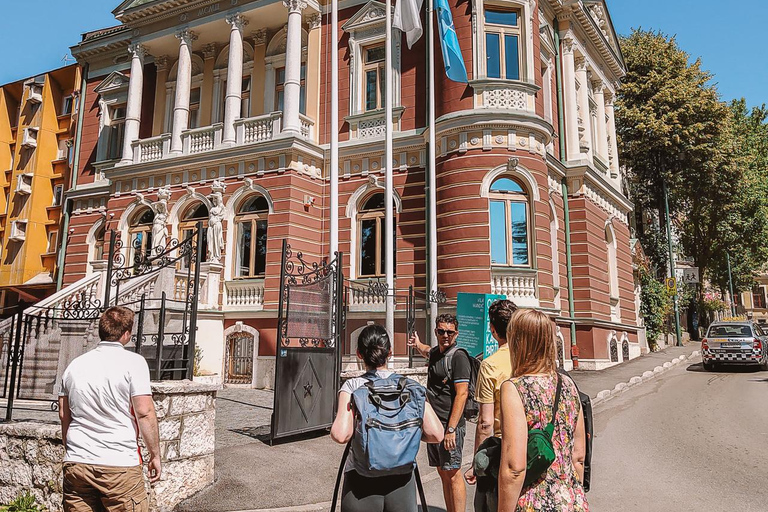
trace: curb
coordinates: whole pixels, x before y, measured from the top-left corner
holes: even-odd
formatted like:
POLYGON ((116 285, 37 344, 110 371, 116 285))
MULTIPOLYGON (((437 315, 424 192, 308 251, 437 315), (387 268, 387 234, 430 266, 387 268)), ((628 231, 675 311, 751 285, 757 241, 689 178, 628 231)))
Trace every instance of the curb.
POLYGON ((622 382, 617 384, 613 389, 600 391, 592 401, 593 408, 597 408, 597 406, 613 398, 622 394, 640 384, 652 380, 674 368, 686 361, 700 355, 700 351, 696 350, 688 355, 682 355, 667 362, 663 363, 663 365, 657 366, 651 371, 646 371, 641 375, 632 377, 628 382, 622 382))

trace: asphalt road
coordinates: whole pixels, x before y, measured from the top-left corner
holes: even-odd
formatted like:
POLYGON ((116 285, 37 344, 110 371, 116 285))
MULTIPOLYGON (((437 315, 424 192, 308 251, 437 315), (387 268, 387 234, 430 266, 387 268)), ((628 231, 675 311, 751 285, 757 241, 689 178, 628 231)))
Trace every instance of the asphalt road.
MULTIPOLYGON (((697 357, 694 364, 684 364, 601 405, 595 417, 595 432, 592 489, 587 495, 591 512, 768 512, 768 373, 740 367, 728 367, 712 373, 704 372, 697 357)), ((439 481, 432 480, 425 485, 430 511, 444 511, 439 481)), ((472 488, 469 488, 467 511, 471 511, 472 488)))

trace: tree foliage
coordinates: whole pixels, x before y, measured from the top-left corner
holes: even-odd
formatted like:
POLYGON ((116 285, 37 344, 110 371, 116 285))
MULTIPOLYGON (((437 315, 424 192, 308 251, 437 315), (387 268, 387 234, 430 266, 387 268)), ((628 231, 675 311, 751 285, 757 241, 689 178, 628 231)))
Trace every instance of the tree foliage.
POLYGON ((693 61, 677 44, 676 39, 657 32, 634 30, 621 44, 628 70, 616 102, 618 144, 622 160, 627 169, 627 180, 630 194, 638 212, 658 211, 655 223, 639 223, 638 235, 659 275, 666 269, 666 253, 659 248, 666 239, 666 226, 664 222, 664 185, 668 188, 670 214, 680 246, 678 250, 691 258, 704 276, 720 287, 727 285, 726 251, 729 255, 737 289, 751 285, 753 271, 768 258, 768 174, 765 169, 768 162, 765 108, 749 111, 743 101, 727 105, 720 100, 711 74, 704 70, 699 59, 693 61))
POLYGON ((658 350, 658 345, 657 341, 659 337, 664 331, 664 325, 666 317, 670 312, 673 304, 672 299, 666 287, 660 282, 645 268, 640 268, 641 294, 641 300, 640 311, 646 331, 646 337, 650 350, 654 351, 658 350))

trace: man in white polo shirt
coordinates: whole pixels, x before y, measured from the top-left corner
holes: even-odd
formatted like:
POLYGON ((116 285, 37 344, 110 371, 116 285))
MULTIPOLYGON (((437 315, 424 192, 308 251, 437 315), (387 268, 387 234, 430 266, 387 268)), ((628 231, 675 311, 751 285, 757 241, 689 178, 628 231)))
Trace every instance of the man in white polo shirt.
POLYGON ((142 356, 123 348, 130 341, 134 320, 134 312, 124 307, 111 307, 102 314, 99 321, 99 333, 101 341, 95 349, 75 359, 64 372, 59 400, 59 413, 66 452, 63 470, 64 512, 147 512, 149 508, 142 471, 142 462, 137 440, 139 431, 151 457, 148 463, 149 479, 153 483, 159 480, 161 472, 158 425, 151 391, 148 365, 142 356))

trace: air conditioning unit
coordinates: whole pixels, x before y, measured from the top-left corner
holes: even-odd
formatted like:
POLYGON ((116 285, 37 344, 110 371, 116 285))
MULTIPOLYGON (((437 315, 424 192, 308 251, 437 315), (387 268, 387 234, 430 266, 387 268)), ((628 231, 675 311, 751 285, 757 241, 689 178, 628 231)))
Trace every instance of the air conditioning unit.
POLYGON ((16 193, 23 194, 31 194, 31 191, 33 175, 25 173, 18 176, 17 179, 16 193))
POLYGON ((27 101, 33 103, 42 103, 42 96, 44 81, 44 76, 40 76, 35 78, 27 81, 24 85, 27 90, 27 101))
POLYGON ((26 237, 27 223, 27 219, 23 220, 18 220, 12 221, 11 226, 10 234, 9 239, 16 241, 24 241, 26 237))
POLYGON ((39 128, 35 127, 28 127, 24 129, 22 143, 22 147, 32 149, 36 148, 37 144, 37 140, 38 132, 39 128))

